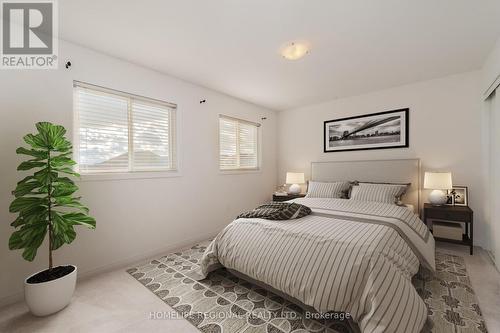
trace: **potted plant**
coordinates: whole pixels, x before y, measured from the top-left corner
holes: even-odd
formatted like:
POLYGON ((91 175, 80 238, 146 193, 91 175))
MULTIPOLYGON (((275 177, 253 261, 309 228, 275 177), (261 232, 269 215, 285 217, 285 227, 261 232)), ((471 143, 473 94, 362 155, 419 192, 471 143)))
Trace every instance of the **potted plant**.
POLYGON ((43 316, 54 313, 64 308, 70 302, 76 283, 77 267, 72 265, 53 266, 53 251, 59 248, 64 244, 70 244, 76 237, 74 226, 81 225, 94 229, 96 225, 96 220, 88 215, 88 209, 80 203, 80 198, 73 195, 79 189, 73 180, 68 176, 80 176, 71 169, 76 163, 71 159, 72 145, 65 137, 66 131, 64 127, 46 122, 40 122, 35 125, 39 133, 26 135, 23 139, 30 147, 19 147, 15 153, 31 157, 19 165, 17 169, 21 171, 33 170, 30 174, 17 183, 16 189, 12 192, 15 197, 9 208, 9 212, 18 214, 17 219, 10 224, 16 229, 9 239, 9 250, 23 249, 22 257, 28 261, 33 261, 46 236, 48 236, 48 248, 49 258, 48 269, 36 273, 28 277, 24 283, 25 299, 30 310, 34 315, 43 316))

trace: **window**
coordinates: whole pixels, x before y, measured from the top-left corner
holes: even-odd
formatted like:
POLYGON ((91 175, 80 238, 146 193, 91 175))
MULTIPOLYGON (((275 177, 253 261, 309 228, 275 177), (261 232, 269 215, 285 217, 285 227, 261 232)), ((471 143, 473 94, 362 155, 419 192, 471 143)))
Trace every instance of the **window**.
POLYGON ((176 106, 172 104, 95 86, 82 83, 74 82, 75 134, 75 156, 78 163, 78 169, 82 174, 147 171, 168 171, 176 169, 175 138, 176 106))
POLYGON ((259 124, 221 115, 219 118, 219 164, 221 170, 257 170, 259 167, 258 140, 258 132, 259 124))

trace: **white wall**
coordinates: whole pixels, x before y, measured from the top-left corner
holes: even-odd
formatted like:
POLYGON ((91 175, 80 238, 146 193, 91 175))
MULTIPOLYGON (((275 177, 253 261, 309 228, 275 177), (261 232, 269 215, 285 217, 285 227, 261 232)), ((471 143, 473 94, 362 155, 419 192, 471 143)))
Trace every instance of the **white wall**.
POLYGON ((65 125, 72 133, 72 80, 78 80, 178 104, 178 111, 181 118, 180 137, 181 176, 174 178, 80 182, 81 194, 97 221, 97 229, 93 231, 80 228, 75 242, 55 252, 55 263, 75 263, 83 274, 118 264, 122 264, 213 235, 230 222, 235 215, 269 199, 276 185, 276 117, 275 112, 230 97, 129 63, 63 42, 60 46, 60 59, 70 59, 73 65, 70 71, 62 65, 58 71, 1 71, 0 76, 0 259, 3 268, 0 277, 0 304, 12 301, 21 297, 23 278, 31 273, 45 268, 47 264, 47 244, 43 245, 34 263, 24 262, 19 251, 8 251, 8 237, 14 229, 8 225, 15 217, 7 211, 12 198, 10 193, 21 176, 15 169, 21 160, 15 153, 15 149, 22 144, 22 135, 33 132, 36 121, 49 121, 65 125), (262 172, 223 176, 218 170, 218 113, 260 122, 262 117, 267 117, 262 126, 263 146, 262 172), (206 99, 207 103, 199 104, 200 99, 206 99))
POLYGON ((482 94, 486 91, 497 78, 500 74, 500 38, 499 38, 491 51, 488 56, 483 66, 482 71, 482 94))
MULTIPOLYGON (((492 252, 495 258, 496 265, 500 270, 500 207, 498 204, 498 189, 500 185, 500 89, 497 89, 496 93, 484 102, 484 112, 488 118, 489 142, 489 152, 487 160, 489 168, 487 172, 489 176, 489 181, 484 188, 489 190, 489 196, 490 200, 487 208, 491 226, 490 240, 492 252)), ((490 88, 500 74, 500 37, 486 60, 482 70, 483 83, 482 90, 483 93, 490 88)))
POLYGON ((412 158, 417 157, 421 159, 423 170, 448 170, 453 172, 453 180, 455 185, 465 185, 469 187, 469 203, 475 213, 475 243, 489 248, 488 234, 490 226, 485 218, 485 207, 482 202, 488 197, 483 188, 483 175, 482 128, 483 124, 480 97, 481 75, 478 71, 403 86, 354 97, 340 99, 316 105, 280 112, 278 117, 279 131, 279 150, 278 175, 280 183, 284 183, 285 171, 305 172, 309 177, 311 161, 359 160, 373 159, 412 158), (327 153, 323 153, 323 121, 401 108, 410 108, 410 148, 327 153))

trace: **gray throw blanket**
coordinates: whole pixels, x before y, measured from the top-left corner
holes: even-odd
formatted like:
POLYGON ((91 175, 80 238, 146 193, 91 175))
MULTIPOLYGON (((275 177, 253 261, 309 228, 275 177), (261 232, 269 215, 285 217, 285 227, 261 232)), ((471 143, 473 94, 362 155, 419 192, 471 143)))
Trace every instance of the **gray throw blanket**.
POLYGON ((311 210, 309 207, 299 204, 295 203, 277 202, 272 203, 264 204, 251 211, 246 212, 239 215, 238 218, 259 218, 271 220, 286 220, 300 218, 311 214, 311 210))

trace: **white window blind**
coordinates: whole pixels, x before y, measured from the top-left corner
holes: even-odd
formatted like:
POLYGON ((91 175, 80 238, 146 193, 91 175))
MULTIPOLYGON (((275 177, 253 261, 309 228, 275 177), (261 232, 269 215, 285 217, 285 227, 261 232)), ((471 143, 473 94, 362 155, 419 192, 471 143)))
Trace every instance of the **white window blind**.
POLYGON ((84 173, 126 172, 145 171, 167 171, 176 169, 175 148, 175 126, 176 106, 172 104, 78 82, 74 82, 75 135, 75 155, 77 159, 79 172, 84 173))
POLYGON ((258 124, 234 118, 220 115, 219 120, 219 164, 221 170, 254 170, 259 168, 258 137, 258 124))

